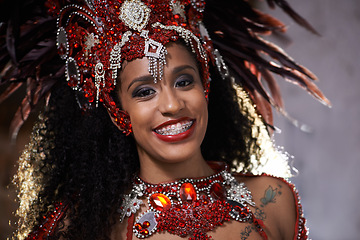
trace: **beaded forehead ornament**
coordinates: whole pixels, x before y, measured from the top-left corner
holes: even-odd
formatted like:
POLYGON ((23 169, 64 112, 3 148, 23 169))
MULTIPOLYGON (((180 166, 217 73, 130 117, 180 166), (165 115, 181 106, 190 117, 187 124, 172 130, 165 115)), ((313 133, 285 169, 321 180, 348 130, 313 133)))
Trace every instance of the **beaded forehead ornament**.
MULTIPOLYGON (((115 88, 119 70, 124 60, 130 61, 139 58, 147 57, 149 61, 148 69, 155 83, 163 78, 163 69, 166 64, 166 44, 181 39, 190 47, 192 52, 196 55, 201 67, 201 72, 206 96, 208 95, 209 87, 208 56, 212 54, 212 45, 201 21, 205 5, 205 1, 197 0, 137 0, 115 1, 86 0, 83 6, 71 4, 66 6, 60 10, 58 20, 57 45, 59 55, 66 61, 65 75, 69 85, 75 90, 83 92, 88 101, 86 108, 92 105, 98 106, 98 102, 102 102, 105 106, 118 126, 122 129, 131 129, 129 120, 124 113, 118 109, 110 94, 115 88)), ((57 6, 52 6, 55 13, 57 6)))

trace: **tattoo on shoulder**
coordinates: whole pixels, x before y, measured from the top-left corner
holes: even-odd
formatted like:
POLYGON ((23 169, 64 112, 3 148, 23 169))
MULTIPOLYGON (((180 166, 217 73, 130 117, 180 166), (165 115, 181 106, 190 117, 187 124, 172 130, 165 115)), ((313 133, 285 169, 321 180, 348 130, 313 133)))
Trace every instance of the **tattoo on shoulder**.
POLYGON ((245 240, 249 238, 247 237, 249 237, 251 233, 253 228, 251 227, 253 226, 247 226, 240 234, 241 240, 245 240))
POLYGON ((258 219, 264 221, 266 219, 266 215, 264 211, 259 208, 256 208, 255 213, 254 211, 254 216, 258 219))
POLYGON ((277 185, 278 188, 274 188, 271 186, 268 187, 265 191, 264 197, 260 199, 261 203, 262 203, 261 207, 263 207, 267 205, 269 203, 275 203, 276 201, 276 196, 282 194, 281 190, 282 186, 281 185, 277 185))

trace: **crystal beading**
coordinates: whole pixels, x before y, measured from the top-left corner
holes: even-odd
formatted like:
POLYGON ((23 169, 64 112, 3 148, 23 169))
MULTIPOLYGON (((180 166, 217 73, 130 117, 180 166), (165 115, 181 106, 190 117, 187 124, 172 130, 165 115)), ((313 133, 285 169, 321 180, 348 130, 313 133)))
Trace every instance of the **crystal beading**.
POLYGON ((100 62, 98 62, 95 67, 95 85, 97 90, 96 93, 96 107, 98 106, 99 96, 100 94, 101 82, 103 87, 105 84, 105 76, 104 78, 105 73, 103 64, 100 62))
POLYGON ((174 15, 178 15, 177 14, 183 18, 185 21, 186 19, 185 13, 185 9, 184 5, 183 5, 177 0, 170 0, 170 7, 174 15))
POLYGON ((100 43, 98 35, 96 35, 93 33, 89 34, 86 37, 85 46, 86 44, 85 49, 86 50, 85 54, 88 55, 91 49, 91 48, 95 46, 95 44, 99 44, 100 43))
POLYGON ((60 55, 61 59, 66 60, 66 59, 69 54, 69 47, 68 40, 67 36, 66 31, 63 27, 60 27, 57 32, 57 44, 58 54, 60 55))
POLYGON ((70 57, 68 59, 67 57, 66 64, 65 73, 67 81, 68 81, 68 85, 74 89, 74 90, 78 90, 78 85, 80 81, 80 75, 77 63, 74 58, 70 57))
POLYGON ((122 5, 120 9, 121 14, 120 12, 119 18, 123 21, 125 25, 134 30, 140 31, 145 27, 148 22, 151 10, 142 2, 138 0, 131 0, 129 1, 125 1, 122 5))
POLYGON ((139 35, 146 39, 145 40, 145 44, 144 53, 147 58, 148 58, 149 62, 148 70, 149 72, 152 76, 154 80, 154 83, 157 83, 157 79, 162 80, 163 75, 164 71, 164 65, 166 65, 166 57, 167 51, 166 49, 161 43, 149 38, 148 35, 149 31, 147 30, 142 30, 141 35, 139 35))
POLYGON ((187 45, 191 47, 193 53, 195 54, 199 54, 205 63, 207 63, 207 56, 205 51, 203 47, 202 46, 200 39, 193 33, 191 31, 184 28, 180 26, 169 25, 169 26, 164 25, 159 22, 157 22, 152 25, 153 29, 157 27, 168 30, 172 30, 178 33, 180 37, 184 40, 187 45), (197 50, 197 52, 192 41, 190 40, 194 40, 196 42, 197 50))
POLYGON ((126 31, 122 36, 120 43, 117 43, 113 48, 111 51, 110 56, 110 70, 112 70, 112 78, 114 82, 114 86, 116 86, 117 72, 117 70, 121 68, 121 49, 129 40, 129 36, 133 35, 131 31, 126 31))
POLYGON ((259 232, 262 230, 261 224, 257 222, 248 205, 254 206, 250 192, 247 188, 244 183, 238 183, 234 177, 225 169, 217 173, 205 178, 187 178, 172 182, 160 184, 151 184, 144 181, 138 177, 134 179, 132 192, 124 197, 120 213, 120 221, 136 213, 139 209, 132 206, 135 202, 139 207, 141 199, 146 200, 149 209, 136 218, 133 228, 134 235, 139 238, 145 238, 150 236, 157 232, 161 232, 166 231, 172 234, 191 239, 209 239, 207 233, 226 222, 231 220, 254 223, 259 232))

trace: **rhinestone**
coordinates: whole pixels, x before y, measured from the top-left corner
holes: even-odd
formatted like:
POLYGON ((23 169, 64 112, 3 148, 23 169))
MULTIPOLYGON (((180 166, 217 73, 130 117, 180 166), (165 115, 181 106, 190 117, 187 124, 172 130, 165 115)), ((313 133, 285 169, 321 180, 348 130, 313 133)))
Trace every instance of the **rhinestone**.
POLYGON ((211 187, 210 189, 210 193, 211 197, 213 197, 215 199, 225 199, 226 197, 226 192, 224 188, 219 182, 215 182, 211 187))
POLYGON ((156 193, 152 195, 151 195, 149 200, 152 207, 157 210, 160 211, 169 209, 171 206, 171 202, 169 198, 165 195, 160 193, 156 193))
POLYGON ((196 193, 194 186, 190 183, 183 183, 180 188, 180 197, 182 201, 195 201, 196 199, 197 198, 196 193))

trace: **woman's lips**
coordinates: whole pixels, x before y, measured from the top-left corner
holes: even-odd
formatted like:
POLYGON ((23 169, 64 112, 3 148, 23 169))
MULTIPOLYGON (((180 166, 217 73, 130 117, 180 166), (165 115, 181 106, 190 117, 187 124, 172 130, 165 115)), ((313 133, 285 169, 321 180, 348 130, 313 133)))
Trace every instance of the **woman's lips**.
POLYGON ((187 138, 193 133, 195 126, 195 121, 194 119, 186 118, 180 118, 182 119, 172 120, 168 121, 160 125, 153 130, 153 131, 158 138, 163 141, 170 142, 174 142, 183 140, 187 138))

